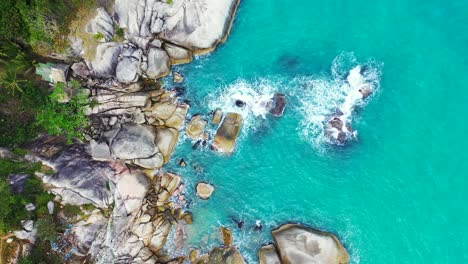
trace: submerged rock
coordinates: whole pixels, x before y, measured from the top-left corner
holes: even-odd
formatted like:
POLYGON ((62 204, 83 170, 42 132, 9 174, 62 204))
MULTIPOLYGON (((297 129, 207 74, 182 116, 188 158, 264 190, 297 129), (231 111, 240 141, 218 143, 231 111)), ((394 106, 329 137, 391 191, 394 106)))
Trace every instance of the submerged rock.
POLYGON ((197 184, 196 189, 197 190, 197 194, 201 199, 205 199, 205 200, 210 198, 215 189, 216 188, 212 185, 207 183, 201 182, 197 184))
POLYGON ((279 117, 283 115, 286 105, 286 98, 284 94, 276 93, 275 93, 272 99, 272 105, 269 111, 272 115, 279 117))
POLYGON ((286 224, 277 229, 272 231, 275 244, 281 258, 281 263, 316 263, 339 264, 345 264, 349 263, 349 256, 346 250, 339 241, 333 234, 316 230, 297 224, 286 224))
POLYGON ((212 145, 214 149, 220 152, 228 153, 232 153, 234 150, 235 144, 241 128, 242 124, 242 116, 237 113, 227 113, 221 125, 217 131, 212 145))
POLYGON ((270 244, 271 245, 268 245, 261 247, 258 253, 259 259, 259 263, 262 264, 282 264, 277 251, 274 245, 270 244))

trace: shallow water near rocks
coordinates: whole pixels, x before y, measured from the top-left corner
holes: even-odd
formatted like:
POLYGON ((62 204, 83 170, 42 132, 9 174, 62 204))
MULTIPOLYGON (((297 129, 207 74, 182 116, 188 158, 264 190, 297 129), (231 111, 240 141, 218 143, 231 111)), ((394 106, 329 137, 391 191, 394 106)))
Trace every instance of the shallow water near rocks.
POLYGON ((341 239, 351 255, 352 263, 462 263, 468 261, 467 210, 464 205, 468 198, 468 170, 467 141, 463 139, 468 131, 466 119, 468 94, 464 88, 468 80, 468 53, 465 48, 468 42, 467 1, 460 0, 450 1, 324 1, 244 0, 241 4, 229 39, 212 54, 198 58, 192 64, 176 67, 185 76, 186 98, 192 100, 190 114, 207 113, 215 107, 236 109, 229 102, 239 92, 244 96, 261 96, 279 91, 286 94, 289 103, 283 117, 257 117, 250 111, 243 112, 245 122, 234 154, 230 156, 219 155, 207 149, 192 150, 193 143, 186 139, 181 141, 168 168, 183 175, 191 200, 190 209, 194 214, 194 224, 187 229, 187 247, 206 249, 221 242, 217 229, 222 225, 234 229, 235 241, 250 263, 257 263, 257 250, 264 243, 271 241, 270 230, 287 221, 301 222, 322 230, 333 232, 341 239), (365 104, 355 110, 352 123, 359 133, 358 140, 344 146, 331 146, 325 143, 317 120, 334 109, 343 98, 334 69, 350 70, 351 65, 370 63, 379 74, 379 89, 365 104), (198 181, 206 181, 217 186, 213 196, 206 202, 195 197, 194 190, 198 181), (237 228, 231 217, 246 221, 243 230, 237 228), (263 232, 252 231, 256 220, 262 220, 263 232), (176 164, 183 157, 190 166, 183 168, 176 164))

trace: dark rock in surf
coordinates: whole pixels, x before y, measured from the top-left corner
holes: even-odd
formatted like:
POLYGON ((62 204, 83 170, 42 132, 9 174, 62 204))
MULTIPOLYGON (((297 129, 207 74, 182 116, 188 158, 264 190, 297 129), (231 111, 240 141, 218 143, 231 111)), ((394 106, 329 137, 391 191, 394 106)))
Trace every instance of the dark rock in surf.
POLYGON ((279 93, 275 93, 272 99, 272 103, 273 103, 269 111, 272 115, 279 117, 280 117, 283 115, 286 105, 286 98, 284 94, 279 93))
POLYGON ((240 100, 236 100, 235 103, 236 106, 241 108, 245 106, 246 104, 244 101, 240 100))

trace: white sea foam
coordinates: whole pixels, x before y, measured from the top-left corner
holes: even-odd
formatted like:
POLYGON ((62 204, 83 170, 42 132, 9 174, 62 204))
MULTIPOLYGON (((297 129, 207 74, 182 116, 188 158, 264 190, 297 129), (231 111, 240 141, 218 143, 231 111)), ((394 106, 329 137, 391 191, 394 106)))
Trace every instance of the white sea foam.
POLYGON ((255 119, 265 119, 269 111, 268 104, 271 100, 274 94, 279 89, 270 81, 265 79, 260 81, 249 82, 245 80, 239 80, 227 86, 223 87, 218 91, 208 96, 207 99, 210 109, 220 108, 224 113, 233 112, 241 114, 243 118, 243 125, 241 135, 248 133, 251 129, 255 129, 257 123, 255 119), (245 107, 240 107, 236 106, 236 101, 239 100, 245 103, 245 107))
MULTIPOLYGON (((353 53, 342 53, 334 59, 331 69, 331 76, 326 74, 318 76, 308 77, 299 77, 293 82, 295 87, 294 95, 300 103, 299 112, 303 116, 298 129, 302 137, 321 150, 324 143, 333 143, 328 136, 324 134, 325 123, 332 117, 338 114, 340 119, 346 124, 350 124, 353 118, 353 114, 356 107, 363 106, 367 100, 363 100, 363 96, 360 90, 365 89, 371 89, 373 95, 378 91, 381 73, 382 64, 373 61, 369 61, 362 63, 358 62, 353 53)), ((344 131, 354 136, 356 132, 349 131, 344 127, 344 131)), ((337 129, 334 133, 338 133, 337 129)))

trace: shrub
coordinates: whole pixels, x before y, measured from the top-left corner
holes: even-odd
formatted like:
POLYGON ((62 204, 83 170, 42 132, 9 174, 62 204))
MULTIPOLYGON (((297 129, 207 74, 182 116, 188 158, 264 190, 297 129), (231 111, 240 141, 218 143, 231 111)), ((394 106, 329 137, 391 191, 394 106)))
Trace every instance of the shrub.
POLYGON ((49 96, 49 100, 42 111, 39 112, 37 116, 37 124, 43 127, 50 135, 64 135, 70 143, 73 138, 82 138, 82 130, 88 126, 88 119, 85 114, 84 109, 88 104, 87 96, 77 82, 73 82, 72 87, 73 95, 68 103, 60 103, 56 100, 65 96, 66 96, 62 85, 57 85, 53 93, 49 96))
POLYGON ((100 32, 99 32, 95 34, 94 33, 93 38, 98 41, 99 41, 103 39, 104 39, 105 36, 100 32))
POLYGON ((62 209, 65 216, 69 218, 75 217, 76 216, 81 215, 83 214, 79 206, 66 204, 67 205, 64 205, 63 209, 62 209))

